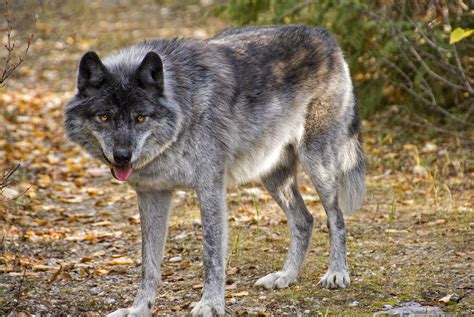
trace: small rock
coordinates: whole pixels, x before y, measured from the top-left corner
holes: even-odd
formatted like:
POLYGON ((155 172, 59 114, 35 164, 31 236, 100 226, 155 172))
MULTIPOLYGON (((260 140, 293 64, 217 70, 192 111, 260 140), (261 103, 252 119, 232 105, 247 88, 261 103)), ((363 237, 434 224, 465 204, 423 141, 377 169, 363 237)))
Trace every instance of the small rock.
POLYGON ((309 314, 312 312, 308 309, 306 310, 304 310, 304 314, 309 314))
POLYGON ((202 224, 200 220, 199 219, 195 219, 195 221, 194 219, 192 223, 193 225, 194 226, 201 226, 202 224))
POLYGON ((49 308, 44 305, 40 304, 38 307, 38 310, 42 312, 46 312, 50 310, 49 308))
POLYGON ((438 148, 436 144, 429 142, 425 144, 421 151, 423 153, 431 153, 437 151, 438 148))
POLYGON ((352 302, 349 304, 349 307, 356 307, 359 303, 357 300, 352 302))
POLYGON ((428 174, 426 170, 423 166, 419 165, 417 165, 413 167, 413 174, 416 176, 423 178, 427 177, 428 174))
POLYGON ((230 304, 236 304, 237 303, 237 299, 235 298, 231 298, 229 301, 230 304))
POLYGON ((94 295, 98 295, 101 291, 101 289, 97 287, 93 287, 89 290, 90 292, 90 293, 94 295))
POLYGON ((185 231, 182 232, 178 235, 174 237, 174 240, 181 240, 187 237, 188 235, 189 234, 185 231))
POLYGON ((264 193, 261 189, 256 187, 251 187, 253 188, 244 188, 243 191, 245 194, 258 197, 264 193))
POLYGON ((169 259, 169 262, 174 263, 182 262, 182 260, 183 260, 181 256, 175 256, 177 257, 173 257, 169 259))
POLYGON ((6 200, 10 200, 14 199, 19 196, 19 192, 16 190, 12 188, 5 188, 2 193, 6 200))
MULTIPOLYGON (((390 309, 386 309, 374 313, 374 316, 381 315, 397 315, 404 316, 421 314, 422 315, 444 315, 444 313, 439 307, 433 306, 422 306, 421 304, 411 301, 400 304, 396 307, 390 309)), ((385 306, 390 306, 389 304, 385 306)))
POLYGON ((109 305, 117 303, 115 302, 117 301, 113 298, 108 298, 105 300, 105 304, 109 304, 109 305))

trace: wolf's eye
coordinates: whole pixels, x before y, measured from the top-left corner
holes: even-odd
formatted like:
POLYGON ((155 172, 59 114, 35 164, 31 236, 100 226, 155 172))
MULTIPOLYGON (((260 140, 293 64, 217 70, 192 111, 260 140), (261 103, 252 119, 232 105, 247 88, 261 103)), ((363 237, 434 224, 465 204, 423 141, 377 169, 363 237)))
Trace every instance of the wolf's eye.
POLYGON ((136 118, 136 122, 138 123, 142 123, 145 122, 146 118, 146 117, 142 115, 138 115, 136 118))
POLYGON ((99 115, 98 118, 100 122, 106 122, 110 119, 109 118, 107 115, 103 114, 101 115, 99 115))

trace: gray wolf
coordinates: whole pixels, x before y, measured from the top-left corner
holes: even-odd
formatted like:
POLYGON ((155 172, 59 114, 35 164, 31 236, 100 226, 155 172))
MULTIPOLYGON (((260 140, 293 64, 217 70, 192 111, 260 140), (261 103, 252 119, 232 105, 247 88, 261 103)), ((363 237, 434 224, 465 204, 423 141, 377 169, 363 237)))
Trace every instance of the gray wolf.
POLYGON ((330 238, 329 269, 319 282, 323 287, 344 288, 351 284, 346 256, 344 214, 355 212, 363 200, 365 179, 364 156, 361 145, 359 118, 348 67, 338 44, 327 30, 295 25, 288 26, 249 27, 228 30, 206 41, 182 39, 150 41, 123 49, 102 60, 93 52, 86 53, 80 61, 77 93, 65 108, 65 126, 69 139, 79 144, 93 156, 110 166, 113 176, 119 180, 128 182, 137 192, 141 223, 143 256, 141 285, 132 306, 118 310, 108 316, 146 316, 151 312, 160 278, 160 264, 162 260, 172 193, 176 187, 196 190, 200 203, 204 250, 203 257, 205 280, 201 299, 192 310, 194 316, 224 315, 225 268, 227 240, 226 188, 259 178, 287 216, 291 239, 287 259, 282 269, 260 278, 255 284, 268 289, 288 287, 295 282, 308 250, 313 226, 313 218, 305 205, 297 185, 296 173, 298 161, 314 184, 327 215, 330 238))

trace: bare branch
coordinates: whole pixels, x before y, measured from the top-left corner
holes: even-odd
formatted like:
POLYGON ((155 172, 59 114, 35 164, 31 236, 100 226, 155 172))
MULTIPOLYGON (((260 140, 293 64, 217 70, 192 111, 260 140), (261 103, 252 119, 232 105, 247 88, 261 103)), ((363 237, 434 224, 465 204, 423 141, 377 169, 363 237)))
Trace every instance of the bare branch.
POLYGON ((407 18, 412 24, 419 32, 422 36, 426 43, 432 48, 442 57, 447 53, 450 51, 443 48, 442 48, 424 32, 422 27, 413 19, 404 12, 403 14, 405 18, 407 18))
MULTIPOLYGON (((460 60, 456 45, 455 42, 453 45, 453 49, 452 49, 454 57, 459 74, 463 80, 463 83, 467 92, 469 92, 470 95, 474 95, 474 91, 471 86, 468 79, 467 78, 464 69, 460 60)), ((439 1, 435 1, 438 9, 442 16, 445 24, 452 28, 452 26, 450 22, 449 13, 444 12, 441 7, 439 1)), ((449 11, 449 6, 448 9, 449 11)))
POLYGON ((449 73, 454 76, 459 76, 458 72, 455 66, 434 55, 430 53, 425 50, 420 50, 419 53, 422 57, 425 57, 429 59, 431 63, 435 64, 438 67, 449 73))
POLYGON ((403 41, 408 47, 409 50, 415 58, 420 64, 428 73, 428 74, 452 88, 458 90, 465 91, 471 94, 474 94, 474 92, 473 91, 468 89, 464 86, 462 86, 456 83, 454 83, 433 71, 425 62, 421 56, 420 56, 415 48, 411 42, 401 33, 398 35, 400 35, 403 41))
MULTIPOLYGON (((434 96, 431 89, 427 83, 425 83, 428 87, 429 90, 425 89, 425 92, 431 97, 428 99, 416 91, 413 86, 413 82, 411 80, 406 83, 398 83, 398 86, 407 93, 418 100, 431 109, 439 113, 444 115, 453 121, 463 125, 474 126, 474 124, 466 121, 455 116, 448 111, 437 104, 434 96)), ((397 66, 392 63, 387 65, 389 65, 395 69, 400 75, 406 79, 408 77, 406 73, 397 66)), ((396 83, 398 82, 385 75, 384 76, 386 79, 392 82, 396 83)))
MULTIPOLYGON (((7 42, 4 46, 6 52, 6 56, 2 59, 4 59, 4 64, 2 69, 0 73, 0 87, 2 87, 9 76, 11 76, 16 69, 25 61, 33 40, 34 38, 34 32, 29 36, 27 40, 26 47, 22 54, 18 54, 16 57, 16 61, 13 61, 15 48, 16 43, 12 40, 13 26, 13 17, 9 5, 9 1, 5 0, 5 19, 7 23, 7 42)), ((35 16, 35 20, 33 25, 36 26, 36 14, 35 16)))
POLYGON ((436 126, 434 124, 427 120, 423 118, 416 116, 424 122, 424 124, 407 119, 403 118, 399 118, 397 119, 404 123, 412 126, 424 129, 428 128, 436 132, 437 132, 458 137, 464 137, 466 133, 443 129, 436 126))

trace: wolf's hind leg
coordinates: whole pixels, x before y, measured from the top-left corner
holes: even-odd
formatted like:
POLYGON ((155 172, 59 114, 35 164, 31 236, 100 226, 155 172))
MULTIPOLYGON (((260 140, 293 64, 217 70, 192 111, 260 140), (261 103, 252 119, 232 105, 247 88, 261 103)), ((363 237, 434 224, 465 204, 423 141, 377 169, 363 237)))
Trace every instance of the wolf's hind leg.
POLYGON ((268 289, 288 287, 296 281, 300 268, 306 256, 309 247, 311 235, 313 227, 313 217, 308 211, 300 194, 297 186, 296 177, 296 157, 293 146, 289 146, 286 150, 284 162, 272 172, 268 175, 262 178, 262 182, 277 203, 282 208, 288 219, 288 223, 290 230, 290 245, 288 255, 282 271, 271 273, 259 279, 254 285, 264 287, 268 289))
POLYGON ((344 219, 342 211, 338 203, 338 183, 341 178, 341 166, 339 166, 337 152, 339 147, 338 142, 338 136, 329 131, 326 133, 321 133, 311 136, 307 136, 298 153, 303 166, 315 186, 327 215, 327 224, 329 229, 330 241, 329 269, 319 282, 323 287, 334 288, 344 288, 350 285, 350 281, 346 255, 346 236, 344 219))

